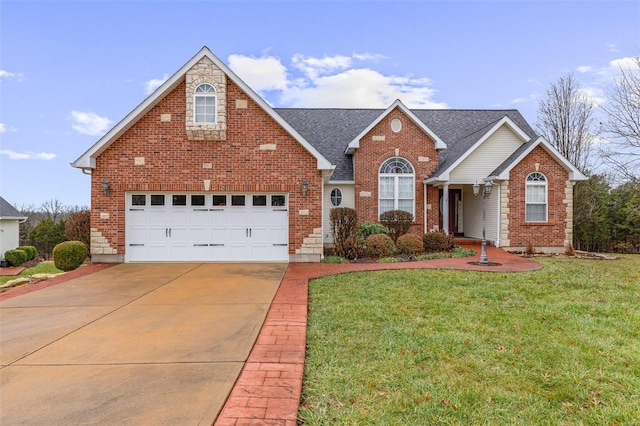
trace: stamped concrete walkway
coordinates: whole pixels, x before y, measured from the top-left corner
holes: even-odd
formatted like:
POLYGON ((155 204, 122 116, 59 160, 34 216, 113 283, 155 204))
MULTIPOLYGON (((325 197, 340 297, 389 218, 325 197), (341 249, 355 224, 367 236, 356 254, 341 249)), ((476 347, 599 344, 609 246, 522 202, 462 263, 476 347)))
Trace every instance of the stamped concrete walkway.
MULTIPOLYGON (((217 426, 240 425, 272 425, 295 426, 297 422, 297 413, 301 395, 306 343, 308 280, 323 276, 351 272, 396 269, 425 269, 430 268, 503 272, 520 272, 540 269, 542 265, 532 260, 522 258, 493 247, 488 247, 488 259, 500 266, 479 266, 468 263, 479 260, 479 255, 474 258, 446 259, 390 264, 289 264, 288 268, 251 353, 215 424, 217 426)), ((478 251, 479 247, 473 246, 478 251)))

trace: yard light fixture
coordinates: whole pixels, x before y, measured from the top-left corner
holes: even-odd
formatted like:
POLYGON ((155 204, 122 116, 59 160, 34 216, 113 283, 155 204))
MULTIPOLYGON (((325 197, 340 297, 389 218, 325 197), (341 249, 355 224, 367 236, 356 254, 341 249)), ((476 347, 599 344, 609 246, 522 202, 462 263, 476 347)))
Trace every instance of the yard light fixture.
POLYGON ((105 195, 109 195, 111 191, 110 183, 107 179, 103 179, 101 182, 103 191, 105 195))
POLYGON ((307 196, 308 190, 308 182, 305 180, 304 179, 301 183, 301 192, 303 196, 307 196))
POLYGON ((490 196, 493 185, 491 181, 486 182, 482 192, 480 192, 480 185, 477 181, 473 186, 473 192, 475 197, 482 196, 482 204, 483 224, 482 235, 481 254, 479 263, 485 265, 489 264, 486 247, 486 222, 485 203, 485 199, 490 196))

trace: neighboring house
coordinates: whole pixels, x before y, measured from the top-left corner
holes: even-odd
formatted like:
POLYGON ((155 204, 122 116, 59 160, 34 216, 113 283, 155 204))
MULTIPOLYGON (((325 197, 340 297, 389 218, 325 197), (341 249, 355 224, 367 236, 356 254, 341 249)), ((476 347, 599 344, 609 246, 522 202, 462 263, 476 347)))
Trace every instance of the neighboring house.
POLYGON ((420 233, 438 230, 478 239, 482 234, 482 200, 473 196, 473 183, 492 181, 494 190, 486 201, 486 230, 489 243, 519 251, 531 243, 537 250, 562 251, 572 242, 573 184, 586 178, 543 138, 537 136, 517 110, 411 110, 398 100, 385 109, 274 109, 205 47, 71 165, 91 174, 91 251, 93 261, 317 261, 321 258, 323 243, 330 243, 329 210, 335 206, 356 208, 360 222, 377 221, 381 212, 394 209, 408 210, 416 217, 411 232, 420 233))
POLYGON ((0 197, 0 259, 4 259, 4 254, 6 251, 15 249, 20 245, 19 236, 19 224, 25 221, 27 218, 10 204, 4 198, 0 197))

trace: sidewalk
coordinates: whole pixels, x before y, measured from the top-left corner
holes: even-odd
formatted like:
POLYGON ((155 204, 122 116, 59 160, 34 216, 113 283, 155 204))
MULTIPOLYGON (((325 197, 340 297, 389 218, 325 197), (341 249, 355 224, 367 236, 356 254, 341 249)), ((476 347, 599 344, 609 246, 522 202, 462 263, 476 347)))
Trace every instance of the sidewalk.
MULTIPOLYGON (((301 395, 306 343, 308 280, 315 278, 342 273, 379 270, 408 269, 448 269, 499 272, 521 272, 541 269, 540 263, 513 255, 499 248, 487 247, 489 261, 500 266, 482 266, 469 264, 479 260, 479 254, 474 257, 453 259, 446 259, 388 264, 351 264, 293 263, 289 265, 254 346, 245 365, 220 414, 214 424, 218 426, 239 425, 272 425, 295 426, 297 422, 297 413, 301 395)), ((479 246, 469 246, 478 252, 479 246)))

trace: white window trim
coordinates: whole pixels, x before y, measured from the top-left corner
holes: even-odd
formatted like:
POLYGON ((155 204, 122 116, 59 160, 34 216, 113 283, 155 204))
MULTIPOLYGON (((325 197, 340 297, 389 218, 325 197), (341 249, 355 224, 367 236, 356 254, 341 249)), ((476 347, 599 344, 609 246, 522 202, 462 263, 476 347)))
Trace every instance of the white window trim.
POLYGON ((330 194, 330 204, 334 207, 338 207, 342 205, 343 199, 342 189, 335 187, 331 189, 330 194), (339 198, 339 201, 336 205, 334 202, 334 191, 338 191, 339 196, 338 194, 335 198, 339 198))
POLYGON ((218 111, 217 98, 217 92, 215 88, 212 84, 206 83, 202 83, 197 86, 194 91, 193 102, 193 120, 194 124, 200 125, 217 124, 218 111), (214 103, 214 114, 213 121, 197 121, 197 105, 196 98, 212 98, 214 103), (210 86, 213 90, 213 92, 206 92, 198 93, 199 88, 206 85, 206 86, 210 86))
MULTIPOLYGON (((411 201, 412 201, 410 213, 413 215, 415 222, 415 204, 416 200, 415 187, 416 182, 415 177, 415 169, 411 163, 407 159, 400 157, 391 157, 384 161, 379 168, 378 177, 378 218, 381 214, 381 203, 382 197, 381 191, 382 187, 381 182, 381 178, 386 177, 390 177, 394 178, 394 206, 392 210, 399 210, 398 206, 400 198, 398 197, 399 193, 399 185, 400 177, 408 177, 412 178, 411 201), (381 171, 385 164, 394 159, 400 159, 406 162, 411 167, 412 173, 382 173, 381 171)), ((401 200, 409 200, 408 198, 404 198, 401 200)), ((385 198, 385 200, 389 200, 389 198, 385 198)))
POLYGON ((548 181, 547 176, 540 172, 533 172, 528 174, 525 180, 525 222, 530 223, 548 223, 549 218, 548 211, 548 181), (544 204, 545 208, 545 219, 541 221, 535 220, 530 220, 527 216, 527 205, 541 205, 544 204), (534 187, 544 187, 544 203, 540 202, 529 202, 527 195, 529 188, 534 187), (529 181, 529 178, 534 174, 538 174, 544 177, 544 181, 529 181))

